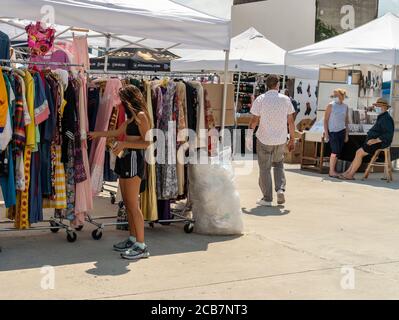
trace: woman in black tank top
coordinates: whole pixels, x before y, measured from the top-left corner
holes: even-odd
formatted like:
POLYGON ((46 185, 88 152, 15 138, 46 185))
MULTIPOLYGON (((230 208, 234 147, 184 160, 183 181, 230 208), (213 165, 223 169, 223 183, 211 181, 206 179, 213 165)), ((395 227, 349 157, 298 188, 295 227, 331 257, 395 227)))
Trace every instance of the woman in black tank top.
POLYGON ((130 233, 130 237, 126 240, 114 246, 114 250, 121 253, 122 258, 133 260, 149 257, 149 252, 145 244, 144 223, 144 218, 140 208, 139 197, 142 182, 145 176, 145 150, 149 147, 150 143, 145 140, 146 134, 151 129, 150 120, 143 95, 137 87, 130 85, 121 90, 119 94, 122 103, 125 109, 128 120, 118 129, 114 131, 89 133, 90 139, 103 138, 116 138, 122 135, 126 134, 126 139, 115 143, 113 152, 117 157, 115 169, 115 173, 119 175, 119 182, 124 203, 126 207, 128 215, 130 233))

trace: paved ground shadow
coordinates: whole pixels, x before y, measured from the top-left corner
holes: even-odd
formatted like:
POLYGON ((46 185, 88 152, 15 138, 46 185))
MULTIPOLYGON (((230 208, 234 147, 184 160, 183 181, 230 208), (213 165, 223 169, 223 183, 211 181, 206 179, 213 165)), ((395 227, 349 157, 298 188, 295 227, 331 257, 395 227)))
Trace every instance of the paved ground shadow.
MULTIPOLYGON (((36 233, 18 232, 9 233, 0 235, 0 245, 3 249, 0 253, 0 271, 20 270, 38 268, 45 266, 61 266, 74 264, 95 263, 95 268, 89 269, 85 272, 97 276, 117 276, 130 272, 128 266, 135 262, 122 260, 119 253, 111 251, 113 245, 128 236, 128 232, 118 231, 111 228, 105 231, 103 239, 97 242, 91 238, 92 228, 88 227, 78 234, 78 241, 71 244, 66 241, 65 233, 53 234, 41 231, 36 233)), ((209 244, 213 243, 233 240, 240 237, 234 236, 204 236, 196 234, 186 234, 183 230, 183 225, 174 225, 165 227, 157 225, 155 229, 147 228, 146 233, 147 241, 152 257, 202 251, 207 251, 209 244)))
POLYGON ((270 216, 282 216, 290 214, 290 210, 286 210, 283 206, 272 207, 258 206, 260 207, 252 208, 253 209, 242 208, 243 213, 245 214, 259 216, 263 217, 270 216))

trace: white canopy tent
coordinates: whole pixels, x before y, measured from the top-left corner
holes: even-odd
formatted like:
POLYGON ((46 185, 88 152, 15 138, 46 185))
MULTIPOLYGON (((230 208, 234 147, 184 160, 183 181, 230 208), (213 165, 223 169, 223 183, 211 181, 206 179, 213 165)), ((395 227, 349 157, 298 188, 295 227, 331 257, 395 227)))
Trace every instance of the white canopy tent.
MULTIPOLYGON (((306 79, 318 79, 319 71, 317 67, 286 66, 285 61, 286 51, 270 41, 263 35, 254 28, 250 28, 231 40, 230 53, 228 68, 230 72, 239 72, 238 85, 238 89, 240 86, 242 72, 248 72, 268 74, 279 74, 284 75, 284 82, 283 87, 285 87, 285 75, 306 79)), ((180 59, 175 60, 171 62, 171 70, 180 72, 199 71, 222 71, 226 69, 224 56, 222 52, 213 50, 199 50, 180 59)), ((235 110, 237 111, 239 93, 239 89, 236 94, 235 110)))
MULTIPOLYGON (((162 48, 166 50, 173 48, 225 50, 226 61, 229 54, 231 25, 230 21, 214 17, 197 11, 169 0, 137 0, 133 1, 125 0, 110 1, 106 0, 100 0, 94 1, 84 0, 0 0, 0 19, 10 27, 17 29, 11 37, 13 41, 25 36, 21 29, 22 23, 15 22, 15 18, 33 21, 43 21, 51 24, 69 27, 59 28, 58 38, 70 38, 73 32, 82 28, 87 29, 90 44, 105 47, 107 52, 113 47, 131 47, 162 48)), ((225 117, 225 111, 223 111, 222 123, 224 129, 225 117)), ((227 83, 225 89, 224 106, 226 105, 227 83)))
MULTIPOLYGON (((395 71, 396 67, 399 63, 399 16, 388 12, 387 14, 362 26, 343 34, 306 47, 294 50, 287 53, 286 62, 290 65, 294 65, 298 64, 305 65, 318 63, 319 65, 344 64, 350 64, 354 65, 359 64, 392 65, 392 79, 395 79, 395 71)), ((392 85, 391 92, 391 103, 392 101, 393 81, 391 81, 392 85)))
POLYGON ((309 46, 288 52, 286 60, 287 64, 291 65, 338 64, 373 64, 396 65, 399 63, 399 17, 391 13, 388 13, 382 17, 346 33, 309 46))
MULTIPOLYGON (((290 66, 285 66, 285 59, 286 51, 270 41, 263 35, 254 28, 250 28, 241 34, 235 37, 231 41, 229 64, 229 71, 234 72, 248 72, 270 74, 280 74, 307 79, 318 79, 318 68, 314 67, 290 66)), ((223 71, 225 61, 223 53, 213 50, 200 50, 179 59, 172 61, 171 66, 172 71, 183 71, 187 72, 192 71, 223 71)))

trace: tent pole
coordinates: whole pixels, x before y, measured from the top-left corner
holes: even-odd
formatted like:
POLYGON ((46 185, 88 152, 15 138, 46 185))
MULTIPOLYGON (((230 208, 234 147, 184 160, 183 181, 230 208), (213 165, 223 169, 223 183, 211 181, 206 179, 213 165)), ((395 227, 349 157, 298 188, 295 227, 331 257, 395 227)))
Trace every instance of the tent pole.
POLYGON ((239 96, 240 92, 241 76, 242 74, 240 70, 239 72, 238 81, 236 97, 235 106, 235 116, 236 116, 238 108, 239 96))
MULTIPOLYGON (((397 66, 396 65, 392 65, 391 77, 391 81, 390 96, 390 102, 389 100, 391 107, 393 103, 393 97, 394 83, 396 76, 396 70, 397 66)), ((395 113, 395 110, 394 111, 395 113)))
POLYGON ((225 58, 224 79, 224 85, 223 102, 222 111, 221 134, 221 138, 222 146, 224 146, 224 135, 226 120, 227 97, 228 91, 228 82, 229 62, 230 50, 225 50, 225 58))
POLYGON ((286 84, 286 80, 287 68, 285 64, 284 66, 284 72, 283 79, 282 90, 284 94, 286 84))
POLYGON ((107 72, 108 70, 109 54, 109 52, 111 44, 111 38, 110 34, 107 34, 106 37, 106 47, 104 67, 104 71, 107 72))

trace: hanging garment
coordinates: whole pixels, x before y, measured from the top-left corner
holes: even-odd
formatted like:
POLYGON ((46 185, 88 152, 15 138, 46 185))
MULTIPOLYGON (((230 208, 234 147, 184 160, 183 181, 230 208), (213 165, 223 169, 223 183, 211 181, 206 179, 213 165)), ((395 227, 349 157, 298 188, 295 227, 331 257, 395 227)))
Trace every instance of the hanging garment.
POLYGON ((172 219, 171 204, 170 200, 159 200, 158 202, 158 206, 159 220, 170 220, 172 219))
POLYGON ((71 221, 74 221, 76 217, 75 214, 75 186, 74 155, 74 151, 73 144, 69 143, 67 153, 68 157, 68 161, 65 166, 66 174, 66 187, 67 205, 67 209, 63 213, 63 217, 71 221))
POLYGON ((35 65, 34 67, 38 70, 49 69, 53 70, 60 69, 67 71, 68 71, 69 67, 63 64, 70 64, 70 60, 69 57, 65 51, 61 50, 57 50, 53 52, 43 56, 32 56, 30 61, 34 63, 35 62, 43 63, 43 65, 35 65), (50 65, 44 63, 48 62, 55 63, 50 65))
MULTIPOLYGON (((119 96, 119 92, 122 87, 121 81, 118 79, 108 79, 103 96, 101 98, 99 110, 97 118, 95 131, 106 131, 108 128, 110 118, 114 106, 121 104, 119 96)), ((104 161, 106 145, 106 139, 104 138, 93 141, 90 154, 90 162, 92 182, 92 191, 94 195, 96 195, 101 192, 103 181, 104 161)))
MULTIPOLYGON (((24 84, 23 80, 16 76, 16 83, 15 81, 16 88, 15 92, 16 96, 16 102, 14 114, 14 122, 13 137, 14 147, 16 151, 22 153, 25 146, 26 141, 25 126, 25 119, 24 102, 24 98, 25 92, 23 89, 24 84)), ((26 104, 26 99, 25 102, 26 104)))
POLYGON ((83 159, 83 163, 87 178, 85 181, 81 182, 76 185, 75 212, 76 219, 73 224, 78 226, 84 224, 86 216, 86 214, 94 208, 91 181, 90 170, 87 147, 87 134, 89 125, 87 107, 86 84, 85 80, 81 79, 81 84, 79 94, 79 117, 81 145, 82 155, 83 159))
POLYGON ((198 103, 198 95, 197 91, 194 87, 194 86, 189 83, 185 83, 186 85, 186 90, 187 96, 186 94, 187 108, 187 126, 190 130, 197 131, 197 113, 199 108, 198 103))
POLYGON ((35 90, 34 81, 32 76, 29 71, 25 71, 25 79, 24 77, 26 92, 26 99, 29 115, 31 122, 27 125, 26 130, 26 145, 32 148, 35 148, 36 142, 36 127, 34 122, 35 116, 34 118, 35 100, 35 90))
POLYGON ((43 81, 39 73, 35 73, 33 76, 35 88, 34 98, 35 104, 35 122, 36 126, 40 125, 42 123, 47 120, 50 114, 50 112, 43 81))
POLYGON ((40 128, 41 130, 41 142, 40 146, 41 160, 41 178, 42 192, 44 196, 51 197, 53 193, 53 186, 52 175, 53 171, 52 152, 51 148, 55 130, 56 122, 56 112, 52 93, 49 85, 46 81, 45 88, 46 98, 48 102, 49 108, 49 116, 48 120, 43 123, 40 128))
POLYGON ((29 205, 28 209, 29 215, 29 223, 32 224, 39 222, 43 220, 42 196, 41 179, 41 161, 40 159, 41 155, 40 151, 32 152, 31 167, 30 176, 29 199, 29 205))
POLYGON ((67 209, 66 188, 66 181, 65 174, 64 165, 61 161, 61 147, 58 145, 53 145, 52 148, 56 155, 55 162, 55 193, 53 199, 44 199, 43 203, 43 207, 47 209, 67 209))
MULTIPOLYGON (((147 186, 146 190, 142 193, 140 198, 141 204, 141 209, 143 214, 146 221, 158 221, 158 207, 156 189, 156 171, 154 149, 153 145, 148 148, 146 152, 146 158, 150 161, 147 161, 147 175, 147 186)), ((152 99, 152 94, 151 83, 146 83, 146 91, 147 109, 150 116, 150 123, 152 128, 154 128, 153 110, 152 99)), ((153 138, 150 139, 153 141, 153 138)))
POLYGON ((10 59, 10 46, 11 44, 9 36, 1 31, 0 32, 0 59, 4 59, 6 60, 10 59))
POLYGON ((198 100, 197 119, 197 126, 196 130, 198 137, 198 143, 197 147, 200 148, 207 148, 208 144, 208 138, 207 134, 200 134, 206 132, 205 115, 204 93, 204 90, 200 82, 198 82, 194 81, 189 83, 196 89, 197 93, 198 100))
POLYGON ((176 96, 178 113, 177 140, 177 147, 178 151, 177 156, 177 168, 178 190, 178 195, 183 196, 185 192, 185 180, 184 159, 185 153, 184 148, 180 148, 184 143, 184 132, 187 128, 186 119, 187 111, 186 94, 186 87, 184 83, 178 81, 177 85, 176 96))
POLYGON ((164 132, 165 136, 165 149, 162 155, 165 163, 157 165, 157 189, 158 199, 165 200, 176 199, 178 196, 177 169, 176 162, 176 151, 170 152, 172 150, 176 150, 176 137, 172 134, 176 132, 175 104, 176 84, 171 81, 167 85, 167 87, 162 87, 159 92, 162 96, 160 105, 158 105, 158 128, 164 132), (173 131, 171 133, 169 129, 173 131))
POLYGON ((87 36, 74 36, 73 39, 73 62, 76 64, 80 64, 84 67, 79 69, 88 70, 90 69, 90 62, 88 44, 87 36))
POLYGON ((32 23, 25 28, 28 35, 28 45, 31 50, 33 56, 40 55, 38 56, 44 55, 52 49, 54 42, 56 30, 53 28, 44 28, 40 22, 36 22, 35 24, 32 23))
POLYGON ((32 121, 32 119, 30 117, 30 115, 27 100, 27 94, 26 90, 25 79, 23 78, 19 75, 15 74, 15 79, 17 84, 18 83, 20 86, 20 93, 22 97, 22 103, 24 114, 24 124, 25 126, 29 125, 32 121))
POLYGON ((8 109, 9 107, 7 90, 6 85, 1 67, 0 69, 0 133, 2 133, 3 132, 6 125, 7 119, 8 109))

